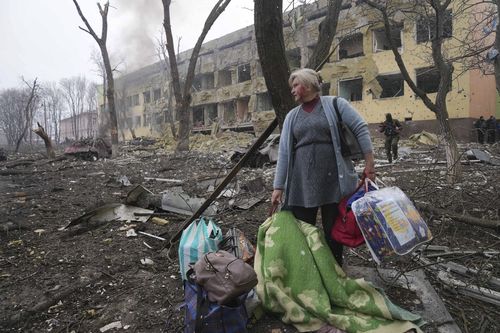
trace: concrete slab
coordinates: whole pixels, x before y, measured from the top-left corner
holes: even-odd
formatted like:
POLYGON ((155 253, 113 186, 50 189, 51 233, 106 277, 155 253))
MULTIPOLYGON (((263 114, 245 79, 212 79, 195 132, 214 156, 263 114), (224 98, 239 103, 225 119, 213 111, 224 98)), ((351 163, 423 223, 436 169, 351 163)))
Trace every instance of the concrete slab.
MULTIPOLYGON (((438 295, 426 278, 425 273, 421 270, 418 270, 406 273, 398 278, 394 283, 397 286, 413 291, 419 299, 422 305, 422 311, 414 311, 420 315, 428 324, 423 327, 424 332, 429 333, 461 333, 460 329, 456 324, 438 295)), ((357 278, 363 278, 372 283, 377 287, 385 290, 388 286, 387 281, 393 282, 398 273, 397 271, 386 269, 377 269, 372 268, 355 266, 351 266, 344 268, 349 277, 357 278)))

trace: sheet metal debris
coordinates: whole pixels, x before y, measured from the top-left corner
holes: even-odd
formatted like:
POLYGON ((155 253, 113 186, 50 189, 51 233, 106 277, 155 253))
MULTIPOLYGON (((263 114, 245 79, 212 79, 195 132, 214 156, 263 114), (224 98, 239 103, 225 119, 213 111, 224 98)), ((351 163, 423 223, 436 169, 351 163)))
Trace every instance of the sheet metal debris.
POLYGON ((137 216, 133 213, 153 213, 153 211, 143 208, 116 203, 110 203, 93 210, 71 221, 64 229, 83 223, 97 223, 101 224, 113 221, 132 222, 146 222, 149 217, 147 216, 137 216))
POLYGON ((471 149, 466 151, 466 156, 468 160, 478 160, 485 163, 495 165, 500 165, 500 159, 492 156, 486 152, 478 149, 471 149))

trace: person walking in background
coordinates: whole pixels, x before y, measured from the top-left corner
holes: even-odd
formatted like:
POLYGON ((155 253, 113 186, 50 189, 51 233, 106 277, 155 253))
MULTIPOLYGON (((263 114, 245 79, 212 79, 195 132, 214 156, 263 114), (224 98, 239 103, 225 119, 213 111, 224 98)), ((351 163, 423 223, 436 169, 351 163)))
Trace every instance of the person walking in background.
POLYGON ((475 122, 474 123, 474 127, 477 134, 478 143, 483 144, 484 144, 484 139, 486 127, 486 124, 483 116, 479 116, 481 117, 475 122))
POLYGON ((495 137, 496 133, 497 122, 495 118, 496 117, 491 116, 490 117, 486 122, 485 127, 486 127, 487 139, 487 143, 491 144, 495 143, 496 139, 495 137))
POLYGON ((271 199, 273 207, 283 204, 282 209, 289 210, 300 220, 315 226, 318 209, 321 208, 322 223, 327 242, 338 264, 342 267, 343 259, 343 245, 333 241, 330 236, 338 211, 338 204, 342 197, 349 195, 356 189, 358 177, 351 160, 342 156, 337 125, 337 117, 334 107, 334 98, 336 98, 339 111, 343 121, 352 131, 356 137, 364 154, 365 164, 364 174, 371 179, 375 179, 373 148, 367 124, 347 100, 339 97, 325 96, 320 97, 320 75, 312 69, 299 69, 291 74, 289 82, 294 98, 300 105, 289 112, 285 119, 281 135, 276 172, 273 185, 274 189, 271 199))
POLYGON ((379 132, 384 133, 385 137, 385 149, 386 153, 389 163, 392 163, 393 159, 396 160, 398 157, 398 150, 399 134, 402 128, 401 123, 397 120, 393 119, 391 113, 386 113, 386 119, 380 126, 379 132))

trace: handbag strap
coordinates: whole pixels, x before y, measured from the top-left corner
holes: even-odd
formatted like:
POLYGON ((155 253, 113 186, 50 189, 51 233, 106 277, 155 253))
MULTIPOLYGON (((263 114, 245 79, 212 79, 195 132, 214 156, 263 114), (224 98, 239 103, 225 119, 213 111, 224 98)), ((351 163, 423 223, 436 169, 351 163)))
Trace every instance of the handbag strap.
POLYGON ((207 270, 212 270, 214 272, 218 272, 218 271, 215 267, 210 261, 208 258, 208 254, 212 252, 210 252, 204 255, 204 259, 206 264, 207 270))
POLYGON ((333 103, 334 109, 336 113, 337 117, 339 123, 342 123, 343 122, 338 107, 337 97, 334 97, 333 99, 333 103))
POLYGON ((197 289, 197 301, 196 312, 195 329, 195 333, 202 333, 203 331, 203 322, 205 315, 207 315, 209 311, 209 304, 207 298, 203 296, 203 291, 202 286, 198 285, 196 285, 197 289))

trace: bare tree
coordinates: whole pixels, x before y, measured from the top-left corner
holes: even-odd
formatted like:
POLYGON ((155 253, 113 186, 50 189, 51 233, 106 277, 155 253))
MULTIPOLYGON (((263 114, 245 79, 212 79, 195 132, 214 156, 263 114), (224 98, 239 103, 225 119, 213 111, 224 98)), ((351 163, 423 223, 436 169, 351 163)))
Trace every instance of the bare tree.
POLYGON ((45 128, 49 137, 53 137, 55 143, 60 143, 60 130, 59 125, 62 119, 63 107, 63 93, 59 87, 55 82, 44 84, 43 90, 43 94, 42 96, 44 109, 47 113, 48 123, 45 128))
POLYGON ((109 2, 106 2, 103 8, 100 3, 97 4, 102 20, 102 24, 101 37, 98 37, 92 28, 81 10, 77 0, 73 0, 79 15, 87 28, 78 27, 92 36, 97 43, 100 49, 105 68, 107 85, 106 86, 106 93, 110 117, 111 132, 112 154, 116 156, 118 148, 118 128, 114 97, 114 84, 113 73, 106 44, 107 40, 108 25, 107 18, 109 7, 109 2))
POLYGON ((396 4, 391 1, 377 1, 365 0, 366 4, 380 13, 388 43, 398 66, 404 79, 412 90, 422 101, 428 109, 434 113, 438 121, 443 138, 448 169, 448 181, 452 183, 461 179, 461 165, 455 136, 449 122, 449 116, 446 101, 446 97, 450 88, 454 69, 453 62, 446 54, 446 50, 442 49, 445 39, 445 24, 451 0, 423 0, 410 3, 411 8, 406 8, 406 12, 420 13, 418 15, 427 15, 423 18, 434 23, 430 26, 432 38, 431 39, 431 53, 433 62, 439 73, 439 85, 435 100, 431 100, 425 91, 419 88, 410 75, 404 61, 390 32, 396 21, 394 15, 400 13, 401 7, 400 1, 396 4))
MULTIPOLYGON (((282 0, 255 0, 254 22, 257 48, 261 65, 267 88, 270 94, 272 103, 279 123, 281 128, 287 112, 295 106, 288 84, 288 78, 290 74, 290 70, 286 57, 283 31, 282 0)), ((308 62, 307 67, 313 68, 319 70, 324 64, 328 60, 332 41, 335 36, 342 0, 329 0, 328 3, 327 15, 320 25, 320 31, 318 41, 311 57, 308 62)))
MULTIPOLYGON (((91 59, 96 67, 96 71, 98 75, 102 81, 102 93, 100 90, 98 94, 102 94, 102 104, 105 108, 101 111, 105 111, 107 107, 107 90, 106 71, 102 56, 98 50, 94 49, 91 55, 91 59)), ((104 136, 105 131, 107 131, 109 127, 109 117, 105 117, 106 112, 105 114, 101 114, 101 119, 98 120, 98 127, 97 132, 99 137, 104 136)))
POLYGON ((164 20, 163 24, 167 42, 166 46, 168 53, 173 89, 175 100, 175 110, 180 122, 179 127, 177 151, 187 151, 189 148, 189 136, 191 127, 190 124, 189 108, 191 101, 191 88, 194 76, 195 67, 197 62, 200 50, 203 42, 208 32, 218 17, 225 9, 231 0, 218 0, 206 20, 202 31, 192 51, 183 87, 181 85, 179 73, 173 40, 170 16, 170 10, 171 0, 162 0, 164 11, 164 20))
MULTIPOLYGON (((498 21, 500 20, 500 0, 494 0, 494 4, 496 5, 496 21, 495 42, 495 49, 500 52, 500 25, 498 21)), ((495 76, 497 93, 500 94, 500 56, 496 55, 494 62, 495 76)))
POLYGON ((12 88, 12 89, 3 90, 0 94, 0 128, 5 135, 8 146, 15 146, 16 141, 21 135, 25 123, 23 111, 25 107, 28 95, 27 89, 12 88))
POLYGON ((328 0, 327 14, 324 20, 320 23, 319 28, 320 33, 319 34, 317 44, 312 54, 308 60, 306 67, 308 68, 319 69, 328 61, 330 54, 330 49, 337 29, 339 17, 342 5, 342 0, 328 0))
POLYGON ((85 136, 95 138, 97 132, 95 120, 98 120, 93 117, 97 117, 98 102, 97 99, 98 94, 97 89, 97 84, 92 82, 88 84, 85 96, 85 109, 89 116, 85 118, 87 122, 85 125, 86 131, 85 136))
POLYGON ((85 98, 87 91, 87 85, 88 87, 87 79, 83 76, 77 76, 70 78, 65 78, 60 80, 60 86, 63 92, 63 95, 69 109, 71 117, 72 134, 76 140, 80 139, 80 128, 81 116, 84 111, 85 107, 85 98))
POLYGON ((288 84, 288 78, 290 75, 290 71, 287 59, 285 53, 285 48, 283 32, 282 0, 255 0, 254 17, 254 24, 257 48, 261 65, 262 71, 280 127, 282 126, 287 112, 295 106, 288 84))
POLYGON ((129 130, 133 139, 136 139, 136 136, 133 124, 131 118, 127 118, 127 110, 130 105, 127 101, 127 87, 126 76, 124 76, 124 79, 119 81, 117 85, 115 93, 116 99, 116 107, 119 124, 123 125, 118 127, 121 132, 123 140, 125 140, 125 132, 122 130, 125 128, 129 130))
POLYGON ((164 39, 164 33, 162 32, 157 40, 157 46, 156 48, 157 56, 160 62, 161 68, 163 74, 162 79, 162 86, 166 89, 167 93, 163 95, 166 100, 165 109, 165 121, 169 123, 173 139, 177 139, 177 132, 174 120, 174 111, 172 106, 173 86, 171 79, 170 66, 167 53, 166 42, 164 39))
POLYGON ((20 145, 26 134, 29 127, 31 127, 32 122, 36 108, 36 104, 39 96, 38 97, 39 86, 37 82, 37 78, 35 78, 32 84, 27 83, 29 82, 24 81, 29 89, 29 93, 25 102, 25 103, 22 115, 24 122, 21 132, 19 136, 16 141, 15 152, 18 153, 20 145))

